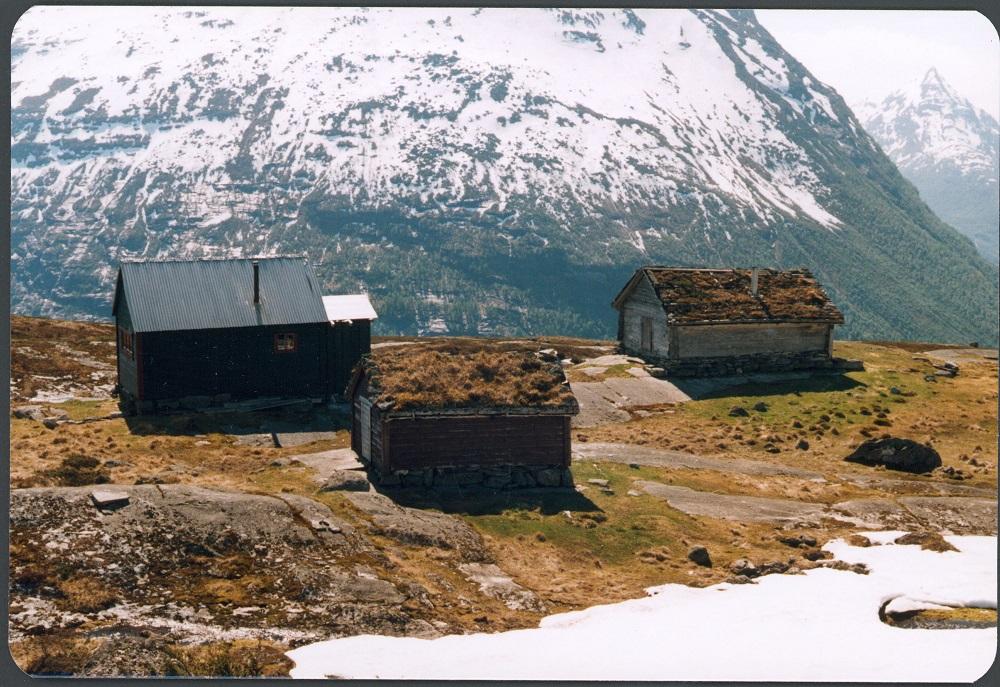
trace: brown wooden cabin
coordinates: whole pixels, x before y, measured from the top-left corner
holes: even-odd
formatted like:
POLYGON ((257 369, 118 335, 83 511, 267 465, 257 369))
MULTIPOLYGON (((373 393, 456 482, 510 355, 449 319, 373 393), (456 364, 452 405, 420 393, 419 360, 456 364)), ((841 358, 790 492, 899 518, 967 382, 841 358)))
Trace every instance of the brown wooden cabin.
POLYGON ((698 269, 649 266, 638 269, 612 303, 619 313, 618 336, 623 351, 641 357, 663 368, 666 374, 677 376, 706 376, 833 367, 832 342, 834 325, 845 322, 842 314, 808 270, 736 269, 698 269))
POLYGON ((580 411, 558 361, 546 361, 533 352, 492 349, 465 351, 439 345, 385 347, 368 355, 356 369, 348 393, 353 406, 352 446, 377 483, 410 486, 479 486, 498 489, 535 486, 572 487, 570 418, 580 411))

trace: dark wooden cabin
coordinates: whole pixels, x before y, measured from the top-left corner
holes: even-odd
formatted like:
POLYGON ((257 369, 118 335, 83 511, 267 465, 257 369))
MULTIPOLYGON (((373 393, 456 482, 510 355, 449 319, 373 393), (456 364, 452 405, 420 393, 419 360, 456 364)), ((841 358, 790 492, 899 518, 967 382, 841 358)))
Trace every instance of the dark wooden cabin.
POLYGON ((618 338, 623 350, 661 366, 667 374, 679 376, 703 376, 741 374, 749 372, 823 368, 833 366, 832 347, 833 327, 844 322, 844 317, 808 270, 734 269, 692 269, 648 266, 638 269, 611 305, 619 311, 618 338))
POLYGON ((143 412, 219 404, 227 401, 265 397, 325 399, 344 392, 351 368, 370 348, 370 319, 330 321, 315 274, 302 257, 123 262, 119 268, 112 310, 117 326, 118 387, 124 406, 143 412))
POLYGON ((389 347, 374 352, 357 367, 348 392, 353 408, 352 445, 376 482, 409 486, 482 486, 496 489, 537 486, 572 486, 570 419, 580 410, 558 362, 543 360, 533 352, 486 348, 470 351, 443 344, 389 347))

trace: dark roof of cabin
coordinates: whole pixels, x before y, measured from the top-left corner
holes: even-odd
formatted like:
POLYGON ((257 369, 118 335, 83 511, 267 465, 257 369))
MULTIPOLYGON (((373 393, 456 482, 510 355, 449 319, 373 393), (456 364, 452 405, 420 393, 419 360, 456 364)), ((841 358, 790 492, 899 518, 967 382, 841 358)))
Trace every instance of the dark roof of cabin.
POLYGON ((663 306, 668 322, 681 324, 708 323, 808 322, 840 324, 844 322, 843 315, 809 271, 805 269, 778 270, 759 269, 757 295, 751 293, 751 269, 692 269, 649 266, 639 269, 615 301, 616 308, 628 294, 640 274, 647 278, 663 306))
POLYGON ((284 256, 252 258, 122 262, 120 266, 112 314, 117 312, 119 291, 123 291, 134 331, 145 332, 231 328, 327 322, 320 286, 312 270, 303 257, 284 256), (253 304, 253 260, 259 264, 260 304, 253 304))
POLYGON ((576 414, 578 405, 559 363, 545 361, 531 351, 506 349, 485 343, 473 349, 453 343, 430 343, 387 347, 375 350, 359 364, 351 386, 352 394, 360 373, 366 373, 369 381, 369 397, 383 408, 395 411, 418 411, 476 409, 528 409, 541 413, 576 414))

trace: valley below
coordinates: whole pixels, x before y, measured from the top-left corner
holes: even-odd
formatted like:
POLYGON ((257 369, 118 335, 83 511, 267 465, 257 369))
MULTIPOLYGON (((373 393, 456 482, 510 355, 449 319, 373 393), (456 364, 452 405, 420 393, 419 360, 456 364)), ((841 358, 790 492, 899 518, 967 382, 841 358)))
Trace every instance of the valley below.
MULTIPOLYGON (((995 645, 996 600, 948 597, 950 574, 958 588, 997 532, 997 352, 991 349, 916 343, 835 341, 834 355, 863 363, 862 370, 684 381, 658 379, 637 359, 619 355, 610 341, 548 337, 494 339, 500 345, 520 349, 556 349, 581 408, 573 427, 573 487, 492 491, 477 486, 434 491, 370 486, 351 451, 347 405, 288 404, 257 410, 123 417, 114 398, 114 331, 112 325, 14 316, 11 320, 11 479, 10 649, 19 667, 34 675, 129 676, 289 676, 313 677, 339 674, 315 661, 314 643, 353 637, 367 650, 390 638, 455 641, 514 630, 575 624, 558 615, 610 604, 690 599, 691 617, 729 627, 724 603, 684 594, 709 588, 778 590, 778 579, 803 590, 820 579, 847 588, 911 594, 921 603, 871 606, 870 615, 885 631, 912 633, 951 628, 950 636, 989 631, 995 645), (891 438, 912 440, 939 453, 941 466, 918 474, 844 460, 866 443, 891 438), (890 551, 912 569, 939 571, 927 590, 898 588, 890 551)), ((374 346, 420 346, 422 338, 375 337, 374 346)), ((953 653, 962 639, 941 639, 953 653)))

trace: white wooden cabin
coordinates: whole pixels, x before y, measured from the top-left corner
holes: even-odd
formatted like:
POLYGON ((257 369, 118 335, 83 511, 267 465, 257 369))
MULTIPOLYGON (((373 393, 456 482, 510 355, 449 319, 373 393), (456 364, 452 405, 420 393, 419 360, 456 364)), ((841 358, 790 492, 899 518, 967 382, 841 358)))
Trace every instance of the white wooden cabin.
POLYGON ((834 325, 843 323, 843 316, 808 270, 732 269, 693 269, 649 266, 638 269, 612 303, 619 313, 618 338, 624 351, 641 357, 663 367, 668 374, 694 376, 825 367, 832 366, 832 336, 834 325))

